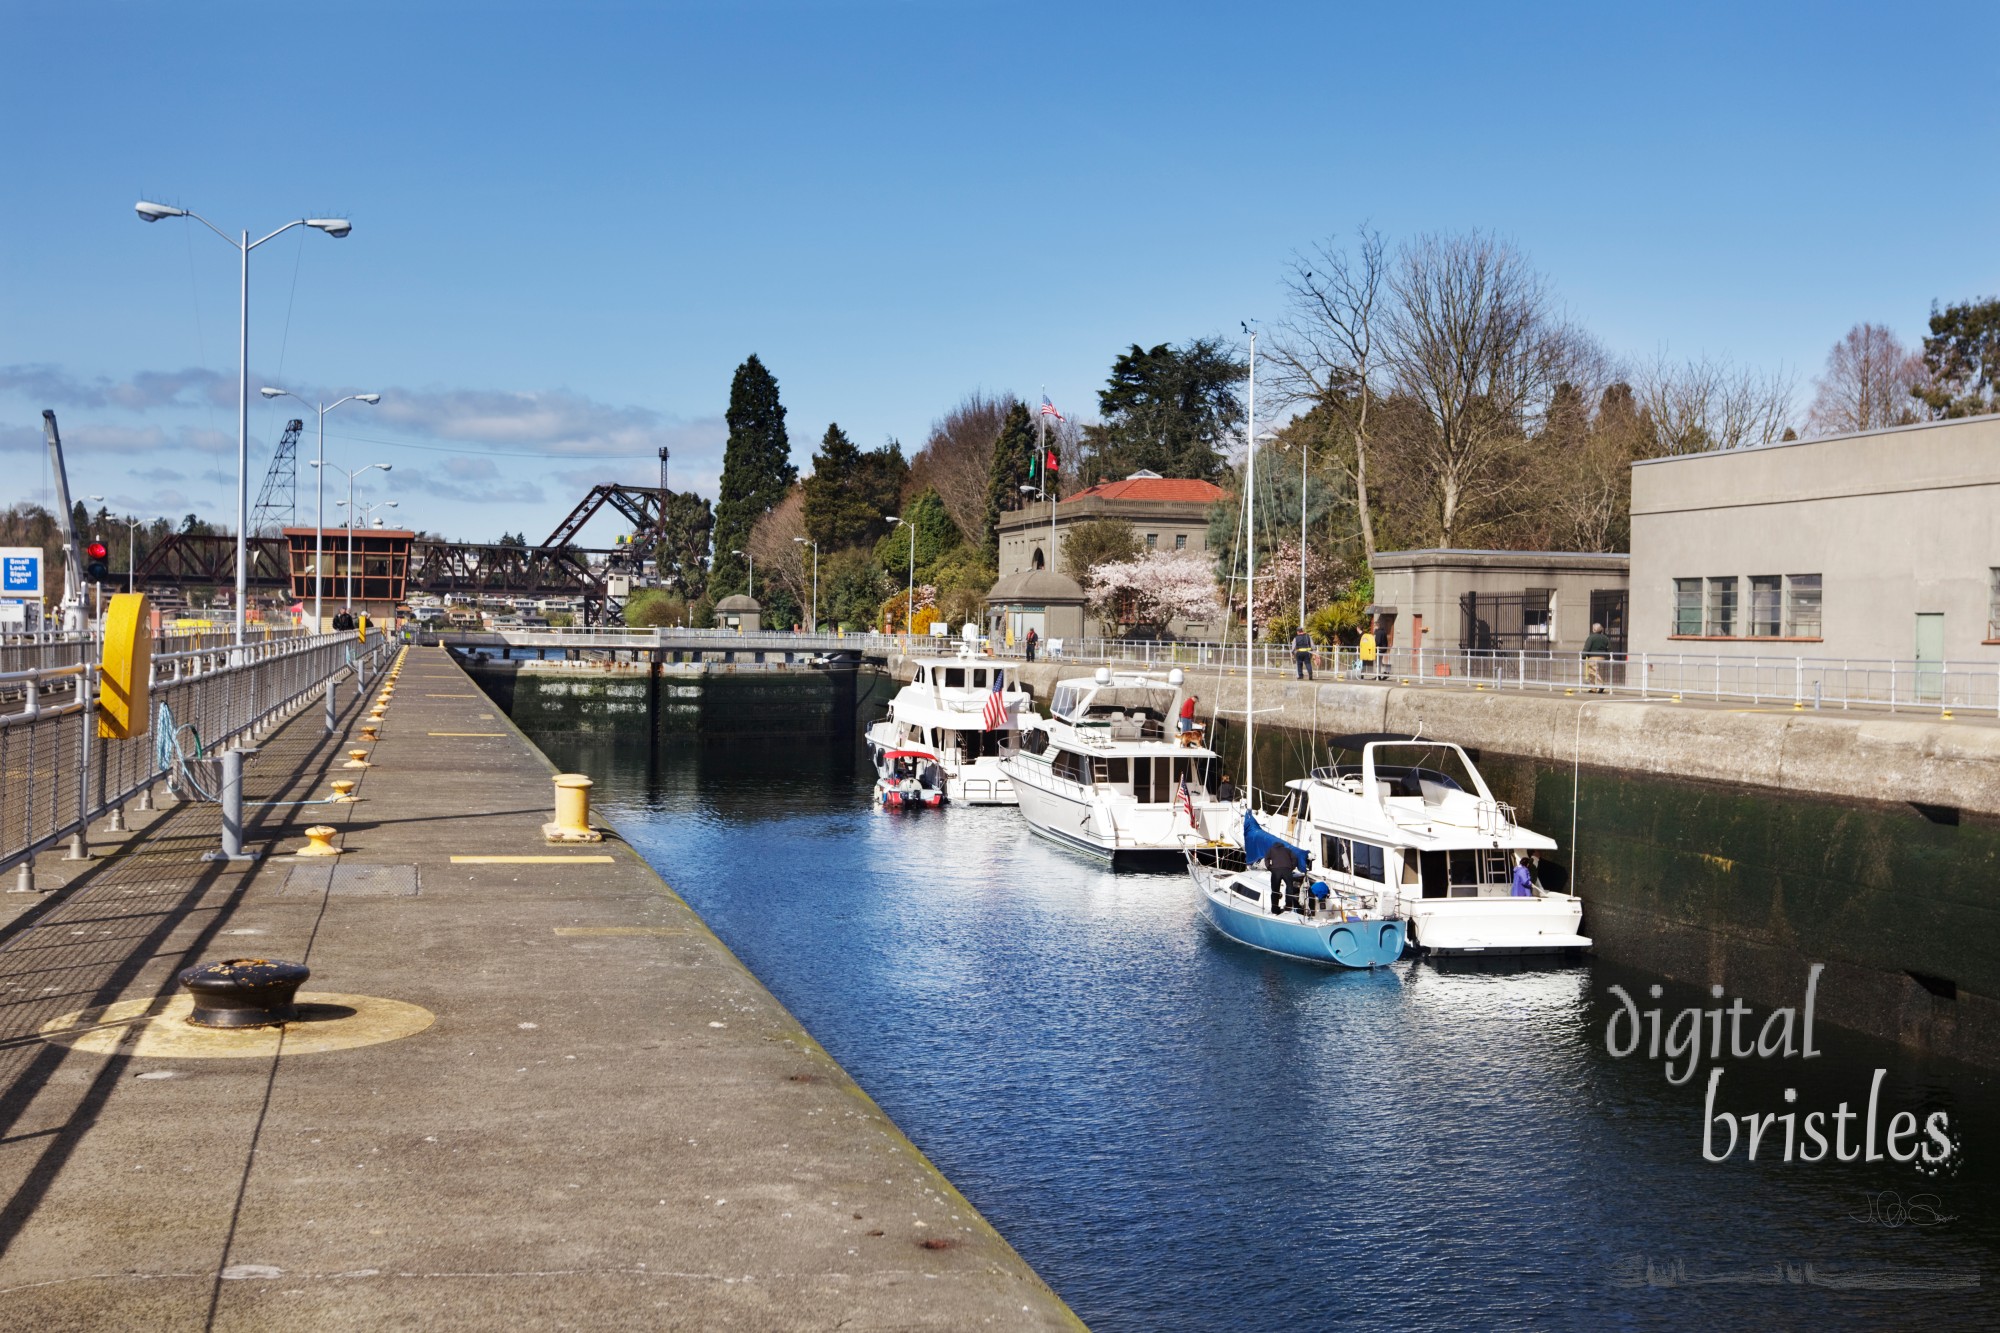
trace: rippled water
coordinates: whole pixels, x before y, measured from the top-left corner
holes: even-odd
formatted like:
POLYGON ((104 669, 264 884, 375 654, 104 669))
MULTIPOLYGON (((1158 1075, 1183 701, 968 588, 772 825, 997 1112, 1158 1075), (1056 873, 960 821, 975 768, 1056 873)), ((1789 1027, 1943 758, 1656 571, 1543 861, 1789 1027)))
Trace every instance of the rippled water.
MULTIPOLYGON (((1964 1151, 1944 1174, 1886 1165, 1704 1163, 1700 1151, 1702 1078, 1670 1088, 1655 1064, 1606 1056, 1607 985, 1641 995, 1651 978, 1598 965, 1404 963, 1374 975, 1290 964, 1212 937, 1199 923, 1183 876, 1112 874, 1030 836, 1013 810, 964 809, 891 816, 868 807, 868 767, 847 743, 755 743, 648 749, 645 742, 556 732, 536 737, 561 765, 594 774, 599 807, 1085 1320, 1097 1329, 1802 1327, 1851 1321, 1940 1328, 2000 1326, 1991 1156, 2000 1107, 1988 1077, 1822 1030, 1823 1060, 1728 1064, 1724 1104, 1778 1113, 1785 1087, 1799 1088, 1798 1109, 1865 1102, 1872 1069, 1886 1066, 1883 1109, 1948 1109, 1964 1151), (1912 1226, 1879 1192, 1935 1196, 1943 1224, 1912 1226), (1885 1292, 1909 1283, 1977 1285, 1960 1291, 1885 1292)), ((1684 987, 1666 993, 1671 1008, 1710 1001, 1684 987)))

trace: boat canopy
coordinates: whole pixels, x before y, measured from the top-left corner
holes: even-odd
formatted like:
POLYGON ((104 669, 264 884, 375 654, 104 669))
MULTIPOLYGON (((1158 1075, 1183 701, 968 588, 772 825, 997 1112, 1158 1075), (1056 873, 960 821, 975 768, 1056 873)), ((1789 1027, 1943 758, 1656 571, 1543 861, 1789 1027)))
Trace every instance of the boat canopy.
POLYGON ((1283 845, 1291 850, 1298 866, 1302 869, 1310 865, 1311 859, 1308 853, 1297 845, 1275 835, 1266 830, 1256 818, 1254 812, 1246 810, 1244 817, 1243 842, 1246 863, 1254 865, 1265 858, 1275 846, 1283 845))
POLYGON ((1163 680, 1149 680, 1142 677, 1122 676, 1103 686, 1093 681, 1071 681, 1058 684, 1051 702, 1051 715, 1073 722, 1088 716, 1100 716, 1118 713, 1152 712, 1163 719, 1171 714, 1178 691, 1175 686, 1163 680))
POLYGON ((902 758, 908 758, 928 762, 937 762, 937 755, 928 751, 909 749, 898 749, 885 752, 881 757, 884 761, 902 758))

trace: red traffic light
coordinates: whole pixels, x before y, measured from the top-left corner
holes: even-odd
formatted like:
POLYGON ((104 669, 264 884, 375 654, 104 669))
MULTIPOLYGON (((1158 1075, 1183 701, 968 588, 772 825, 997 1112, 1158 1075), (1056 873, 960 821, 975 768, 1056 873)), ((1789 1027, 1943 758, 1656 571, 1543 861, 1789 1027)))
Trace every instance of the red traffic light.
POLYGON ((92 542, 86 546, 86 555, 92 560, 105 560, 108 555, 108 548, 103 542, 92 542))

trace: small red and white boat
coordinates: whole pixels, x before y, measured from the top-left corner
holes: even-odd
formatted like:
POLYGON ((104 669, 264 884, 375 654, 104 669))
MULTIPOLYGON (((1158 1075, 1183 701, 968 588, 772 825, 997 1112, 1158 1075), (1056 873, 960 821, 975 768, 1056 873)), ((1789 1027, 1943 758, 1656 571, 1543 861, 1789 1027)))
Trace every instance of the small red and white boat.
POLYGON ((937 756, 927 750, 897 749, 880 753, 877 762, 880 775, 875 787, 876 803, 887 809, 936 808, 945 804, 945 777, 937 756))

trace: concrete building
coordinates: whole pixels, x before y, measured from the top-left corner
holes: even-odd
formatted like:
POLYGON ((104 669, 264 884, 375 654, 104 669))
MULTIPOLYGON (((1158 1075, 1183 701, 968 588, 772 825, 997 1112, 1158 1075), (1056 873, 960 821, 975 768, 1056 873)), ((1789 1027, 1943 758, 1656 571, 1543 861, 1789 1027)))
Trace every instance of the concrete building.
MULTIPOLYGON (((1080 524, 1102 519, 1121 519, 1131 524, 1143 550, 1206 552, 1210 507, 1226 493, 1215 484, 1202 480, 1167 478, 1143 470, 1121 480, 1097 484, 1063 498, 1059 503, 1031 502, 1022 509, 1002 515, 998 527, 998 581, 989 597, 989 623, 995 598, 1002 595, 1025 607, 1017 592, 1002 592, 1010 577, 1045 570, 1059 574, 1066 535, 1080 524)), ((1176 623, 1168 628, 1177 635, 1199 637, 1219 627, 1176 623)), ((1117 627, 1092 624, 1076 633, 1116 632, 1117 627)), ((1079 588, 1074 592, 1080 608, 1082 595, 1079 588)))
POLYGON ((1462 648, 1499 651, 1580 653, 1593 623, 1603 623, 1615 653, 1625 651, 1628 560, 1627 554, 1433 549, 1377 553, 1374 561, 1375 615, 1388 624, 1394 646, 1401 650, 1462 648))
POLYGON ((1002 576, 989 591, 987 603, 987 632, 994 642, 1023 642, 1029 629, 1034 629, 1042 639, 1066 639, 1082 637, 1088 633, 1085 592, 1076 582, 1054 570, 1032 569, 1002 576))
POLYGON ((761 604, 745 594, 735 594, 722 599, 715 605, 715 619, 718 627, 746 632, 754 632, 760 630, 761 604))
POLYGON ((1632 651, 2000 663, 2000 415, 1639 462, 1632 468, 1632 651))

